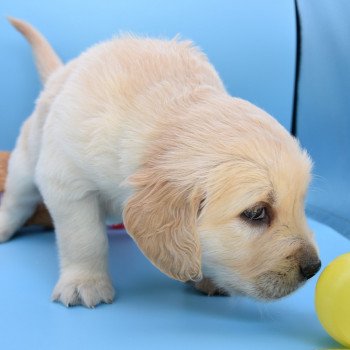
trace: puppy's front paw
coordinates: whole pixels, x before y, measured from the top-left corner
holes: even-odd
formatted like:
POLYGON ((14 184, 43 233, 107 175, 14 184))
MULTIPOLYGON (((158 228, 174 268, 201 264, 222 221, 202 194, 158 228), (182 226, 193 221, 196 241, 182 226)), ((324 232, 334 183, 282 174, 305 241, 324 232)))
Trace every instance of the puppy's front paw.
POLYGON ((107 276, 102 277, 98 276, 91 276, 84 278, 74 277, 76 278, 62 276, 55 287, 52 296, 53 301, 58 301, 63 303, 66 307, 80 304, 90 308, 92 308, 101 303, 112 303, 115 296, 115 291, 110 280, 107 276))

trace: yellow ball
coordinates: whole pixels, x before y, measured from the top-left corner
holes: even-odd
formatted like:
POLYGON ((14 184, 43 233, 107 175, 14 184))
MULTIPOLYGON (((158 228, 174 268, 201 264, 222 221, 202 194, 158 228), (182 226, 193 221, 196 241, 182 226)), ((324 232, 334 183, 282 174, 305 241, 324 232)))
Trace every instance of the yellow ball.
POLYGON ((315 297, 316 310, 320 321, 324 328, 334 339, 346 347, 350 347, 350 253, 339 256, 326 267, 322 273, 317 283, 315 297))

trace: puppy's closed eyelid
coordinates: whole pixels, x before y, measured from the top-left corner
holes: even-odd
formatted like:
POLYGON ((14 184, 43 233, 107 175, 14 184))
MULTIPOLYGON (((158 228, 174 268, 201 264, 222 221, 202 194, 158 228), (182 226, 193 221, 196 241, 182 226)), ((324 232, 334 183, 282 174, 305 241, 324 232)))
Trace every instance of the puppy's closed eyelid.
POLYGON ((265 225, 270 226, 272 222, 275 215, 273 209, 271 205, 265 202, 260 202, 242 212, 239 216, 241 220, 252 226, 260 226, 265 225), (264 208, 265 212, 265 217, 262 219, 258 220, 250 219, 245 215, 245 211, 250 210, 254 211, 255 209, 256 208, 264 208))
POLYGON ((244 222, 252 226, 256 226, 269 225, 270 221, 270 220, 267 214, 266 217, 262 219, 258 220, 251 219, 247 218, 244 214, 241 214, 240 217, 244 222))

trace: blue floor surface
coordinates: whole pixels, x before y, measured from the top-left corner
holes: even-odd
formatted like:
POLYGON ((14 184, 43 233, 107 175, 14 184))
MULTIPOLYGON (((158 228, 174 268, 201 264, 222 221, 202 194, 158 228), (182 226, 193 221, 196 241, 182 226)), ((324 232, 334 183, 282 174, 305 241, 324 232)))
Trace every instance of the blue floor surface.
MULTIPOLYGON (((110 233, 110 268, 113 281, 117 289, 117 299, 113 305, 102 305, 93 310, 80 307, 67 308, 50 300, 50 296, 58 275, 58 263, 54 237, 52 233, 33 232, 19 235, 10 242, 0 245, 0 350, 57 349, 67 350, 74 349, 88 350, 131 349, 249 349, 290 350, 340 348, 324 331, 318 321, 314 309, 314 289, 317 278, 313 278, 307 285, 291 296, 277 302, 269 303, 256 302, 242 297, 209 297, 198 294, 186 285, 168 278, 155 269, 143 256, 125 233, 110 233)), ((350 242, 330 228, 314 221, 309 222, 317 235, 324 267, 337 256, 350 250, 350 242)))

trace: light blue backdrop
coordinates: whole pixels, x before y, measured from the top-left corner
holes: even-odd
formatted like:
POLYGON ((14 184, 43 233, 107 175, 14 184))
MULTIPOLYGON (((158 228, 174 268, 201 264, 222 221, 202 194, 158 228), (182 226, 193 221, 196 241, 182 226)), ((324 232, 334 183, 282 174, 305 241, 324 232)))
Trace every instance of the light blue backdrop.
POLYGON ((350 237, 350 92, 350 0, 299 0, 299 5, 301 17, 302 33, 302 44, 301 71, 299 89, 298 127, 297 133, 303 144, 309 151, 315 163, 315 177, 309 192, 308 209, 310 215, 332 226, 340 232, 350 237))
POLYGON ((121 31, 130 31, 134 33, 155 36, 172 37, 179 33, 182 37, 192 39, 205 51, 220 73, 230 93, 245 98, 262 107, 279 119, 286 127, 290 127, 290 122, 294 77, 295 45, 295 25, 293 1, 289 0, 224 0, 190 1, 186 0, 166 1, 125 0, 121 1, 109 0, 100 1, 78 0, 45 1, 41 0, 1 0, 0 8, 0 149, 12 149, 21 123, 33 110, 34 101, 40 89, 38 78, 33 64, 29 47, 20 35, 7 23, 5 16, 9 15, 27 20, 43 32, 64 59, 69 60, 94 43, 111 37, 121 31))

